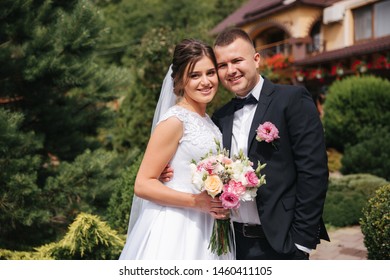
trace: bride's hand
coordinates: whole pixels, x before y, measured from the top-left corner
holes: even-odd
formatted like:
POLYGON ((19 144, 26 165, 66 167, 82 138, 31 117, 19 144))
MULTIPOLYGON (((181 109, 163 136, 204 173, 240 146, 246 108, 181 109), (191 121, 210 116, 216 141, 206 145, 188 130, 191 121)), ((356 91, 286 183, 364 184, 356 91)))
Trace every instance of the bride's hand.
POLYGON ((195 202, 196 208, 203 212, 209 213, 210 215, 216 219, 228 219, 230 216, 230 210, 228 209, 223 208, 222 203, 219 199, 220 198, 213 198, 205 191, 195 195, 195 202))

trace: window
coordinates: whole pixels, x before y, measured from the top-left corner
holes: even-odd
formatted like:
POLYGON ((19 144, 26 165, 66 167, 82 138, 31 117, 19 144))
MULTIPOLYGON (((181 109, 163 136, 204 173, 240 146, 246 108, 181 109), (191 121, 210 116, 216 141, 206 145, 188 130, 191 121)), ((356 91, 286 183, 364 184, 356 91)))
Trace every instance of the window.
POLYGON ((390 1, 385 1, 375 4, 374 6, 374 12, 375 16, 374 27, 376 37, 387 36, 385 35, 390 35, 390 27, 389 29, 390 23, 390 1))
POLYGON ((353 11, 354 22, 355 38, 356 41, 363 40, 390 35, 390 29, 387 27, 390 26, 390 0, 386 0, 370 5, 359 8, 353 11))
POLYGON ((307 50, 309 53, 314 52, 320 51, 321 47, 321 38, 320 34, 321 26, 321 22, 316 22, 313 27, 310 33, 310 36, 312 40, 311 44, 308 44, 307 46, 307 50))
POLYGON ((360 8, 354 11, 355 39, 357 41, 364 39, 368 39, 372 37, 372 7, 370 6, 365 6, 367 7, 360 8))

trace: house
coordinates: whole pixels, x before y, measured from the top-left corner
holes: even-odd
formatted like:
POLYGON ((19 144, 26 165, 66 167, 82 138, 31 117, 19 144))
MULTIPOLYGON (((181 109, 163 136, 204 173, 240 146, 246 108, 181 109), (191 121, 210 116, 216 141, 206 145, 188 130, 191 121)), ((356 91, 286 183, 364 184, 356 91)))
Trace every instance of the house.
POLYGON ((315 95, 322 94, 330 83, 347 75, 360 75, 370 73, 390 79, 390 0, 249 0, 238 9, 218 24, 210 33, 216 34, 222 30, 231 26, 236 26, 246 31, 254 41, 256 49, 263 57, 262 73, 272 72, 274 76, 269 77, 279 82, 298 84, 303 84, 315 95))

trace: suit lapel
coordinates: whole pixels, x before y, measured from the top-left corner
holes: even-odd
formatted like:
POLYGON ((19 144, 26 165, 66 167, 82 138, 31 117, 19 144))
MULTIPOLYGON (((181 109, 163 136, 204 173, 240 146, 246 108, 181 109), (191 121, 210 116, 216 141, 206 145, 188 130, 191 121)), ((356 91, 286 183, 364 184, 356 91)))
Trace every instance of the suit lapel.
POLYGON ((265 114, 272 100, 272 94, 274 90, 274 86, 273 83, 268 80, 269 79, 264 78, 264 83, 261 92, 258 105, 252 122, 249 134, 248 141, 248 152, 255 138, 256 134, 256 130, 262 121, 265 114))

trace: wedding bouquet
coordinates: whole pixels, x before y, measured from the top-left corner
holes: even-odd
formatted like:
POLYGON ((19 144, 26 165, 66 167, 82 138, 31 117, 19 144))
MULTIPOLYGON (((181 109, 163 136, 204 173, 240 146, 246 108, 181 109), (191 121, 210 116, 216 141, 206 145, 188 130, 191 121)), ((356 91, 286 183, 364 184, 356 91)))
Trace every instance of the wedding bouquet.
MULTIPOLYGON (((229 158, 226 150, 220 148, 220 143, 216 140, 217 150, 216 154, 211 151, 201 158, 200 162, 192 161, 191 165, 192 173, 192 183, 201 191, 206 190, 209 195, 213 197, 219 197, 225 209, 238 209, 240 206, 240 201, 251 201, 256 197, 257 189, 262 185, 266 183, 265 176, 259 173, 265 166, 265 164, 261 165, 259 161, 255 171, 252 162, 240 150, 239 154, 229 158)), ((232 238, 232 233, 230 225, 230 219, 224 220, 215 220, 209 246, 212 252, 219 255, 226 254, 231 251, 231 246, 230 241, 232 238)))

